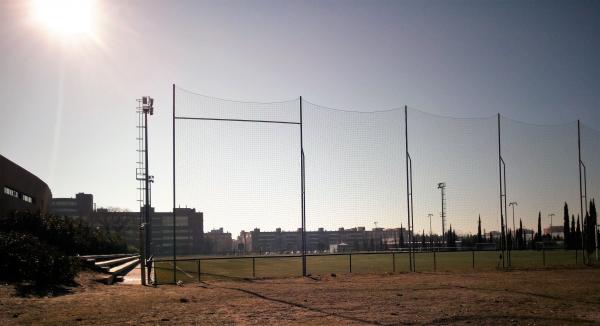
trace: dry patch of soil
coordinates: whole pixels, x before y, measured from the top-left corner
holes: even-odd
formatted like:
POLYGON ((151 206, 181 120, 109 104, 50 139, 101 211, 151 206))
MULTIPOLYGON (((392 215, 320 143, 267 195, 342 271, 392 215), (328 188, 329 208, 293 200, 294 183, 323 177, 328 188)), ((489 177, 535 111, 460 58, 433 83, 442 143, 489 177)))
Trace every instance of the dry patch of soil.
POLYGON ((600 324, 600 268, 576 269, 500 272, 454 273, 417 273, 378 275, 344 275, 321 277, 242 281, 215 281, 177 286, 165 285, 154 288, 122 284, 107 286, 93 281, 94 274, 84 272, 78 279, 79 286, 74 288, 67 294, 48 297, 32 296, 27 297, 19 296, 13 285, 0 285, 0 325, 32 324, 73 325, 101 324, 105 325, 138 324, 191 324, 196 325, 221 324, 352 324, 398 325, 403 324, 520 324, 533 325, 600 324))

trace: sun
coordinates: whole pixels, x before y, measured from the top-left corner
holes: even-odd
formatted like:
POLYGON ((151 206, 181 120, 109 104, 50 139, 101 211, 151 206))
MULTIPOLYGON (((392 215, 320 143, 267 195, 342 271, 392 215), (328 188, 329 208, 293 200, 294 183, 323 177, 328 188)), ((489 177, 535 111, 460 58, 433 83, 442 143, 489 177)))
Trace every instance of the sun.
POLYGON ((94 0, 32 0, 32 5, 33 15, 36 21, 50 32, 57 34, 64 37, 79 36, 77 35, 90 36, 93 32, 93 28, 94 16, 96 8, 96 4, 94 0))

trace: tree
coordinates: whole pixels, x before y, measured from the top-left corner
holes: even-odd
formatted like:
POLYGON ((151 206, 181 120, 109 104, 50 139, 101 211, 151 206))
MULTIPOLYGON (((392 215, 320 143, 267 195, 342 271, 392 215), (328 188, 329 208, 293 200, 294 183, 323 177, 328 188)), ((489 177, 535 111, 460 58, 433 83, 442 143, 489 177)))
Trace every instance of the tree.
POLYGON ((576 233, 576 242, 577 240, 576 248, 578 249, 582 249, 582 234, 580 224, 580 219, 579 214, 577 218, 576 233))
POLYGON ((518 242, 518 247, 521 251, 522 250, 525 248, 525 240, 522 223, 522 219, 520 219, 519 223, 518 242))
POLYGON ((424 229, 422 232, 422 248, 425 248, 426 247, 425 236, 424 229))
POLYGON ((571 249, 572 245, 570 229, 569 224, 569 211, 567 203, 565 201, 564 208, 564 214, 563 229, 564 237, 565 249, 571 249))
POLYGON ((405 243, 404 239, 404 235, 402 234, 404 234, 402 224, 401 225, 399 239, 400 244, 399 244, 401 249, 402 248, 403 248, 405 243))
POLYGON ((483 242, 481 231, 481 218, 479 214, 478 222, 478 226, 477 241, 479 243, 483 242))
POLYGON ((450 247, 455 247, 456 245, 456 235, 455 230, 454 232, 450 223, 450 227, 447 233, 447 246, 450 247))
POLYGON ((590 204, 590 208, 589 212, 586 216, 584 227, 585 237, 584 235, 585 243, 585 248, 588 255, 592 254, 595 249, 595 227, 597 223, 597 214, 595 206, 595 201, 591 199, 590 204))
POLYGON ((539 212, 538 218, 538 222, 537 233, 535 237, 535 241, 542 241, 542 236, 541 219, 541 212, 539 212))
POLYGON ((577 249, 577 237, 575 227, 575 219, 574 214, 572 214, 571 221, 570 234, 571 232, 571 249, 577 249))

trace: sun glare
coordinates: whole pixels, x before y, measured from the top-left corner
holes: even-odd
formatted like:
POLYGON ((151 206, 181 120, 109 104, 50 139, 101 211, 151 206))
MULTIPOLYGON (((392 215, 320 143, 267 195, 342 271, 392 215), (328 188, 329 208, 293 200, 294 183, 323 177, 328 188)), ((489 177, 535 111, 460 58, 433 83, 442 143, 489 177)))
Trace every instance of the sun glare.
POLYGON ((35 19, 49 31, 64 36, 91 35, 95 11, 95 0, 33 0, 33 12, 35 19))

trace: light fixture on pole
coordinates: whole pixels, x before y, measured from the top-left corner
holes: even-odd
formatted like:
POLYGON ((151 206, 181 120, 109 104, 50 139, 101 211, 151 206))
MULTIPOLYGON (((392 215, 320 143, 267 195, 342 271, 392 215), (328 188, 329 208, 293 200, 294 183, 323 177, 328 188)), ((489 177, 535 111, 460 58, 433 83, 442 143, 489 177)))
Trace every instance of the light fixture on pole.
POLYGON ((515 215, 515 206, 519 206, 517 202, 511 202, 510 201, 509 206, 512 206, 512 210, 513 228, 512 247, 514 248, 516 236, 515 215))
POLYGON ((429 219, 430 229, 430 248, 433 242, 432 235, 432 224, 431 219, 433 215, 434 214, 430 213, 428 215, 429 219))
POLYGON ((552 238, 552 234, 553 230, 552 232, 553 226, 553 216, 555 216, 555 214, 553 213, 549 213, 548 215, 550 218, 550 228, 549 232, 551 240, 552 238))
POLYGON ((137 109, 138 117, 138 153, 139 153, 136 172, 136 178, 140 183, 139 189, 140 193, 140 204, 144 204, 141 208, 142 213, 140 224, 140 251, 141 281, 144 286, 150 278, 151 266, 151 241, 151 226, 150 209, 151 205, 150 184, 154 182, 154 177, 149 175, 148 144, 148 115, 153 115, 154 108, 153 105, 154 99, 148 96, 145 96, 138 100, 138 105, 137 109), (148 272, 146 275, 146 267, 148 267, 148 272))

